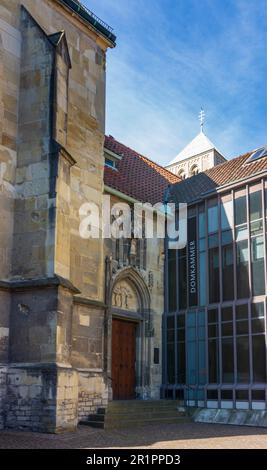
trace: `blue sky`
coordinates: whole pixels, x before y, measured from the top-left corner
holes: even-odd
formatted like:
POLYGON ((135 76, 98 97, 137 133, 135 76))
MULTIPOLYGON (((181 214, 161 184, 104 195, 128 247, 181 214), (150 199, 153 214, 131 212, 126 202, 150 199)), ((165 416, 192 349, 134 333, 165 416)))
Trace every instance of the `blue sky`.
POLYGON ((267 0, 82 0, 92 11, 113 27, 117 36, 117 48, 108 51, 107 62, 107 109, 106 132, 119 140, 163 165, 168 163, 199 131, 198 115, 202 105, 206 113, 205 133, 225 156, 230 158, 267 144, 267 0))

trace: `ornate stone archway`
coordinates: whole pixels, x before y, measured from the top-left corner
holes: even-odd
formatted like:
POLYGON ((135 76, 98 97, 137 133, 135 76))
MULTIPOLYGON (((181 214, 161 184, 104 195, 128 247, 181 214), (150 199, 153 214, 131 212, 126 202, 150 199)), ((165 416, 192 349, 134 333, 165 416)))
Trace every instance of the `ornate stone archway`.
POLYGON ((119 318, 123 320, 136 322, 137 326, 136 351, 136 398, 149 398, 151 355, 151 341, 152 321, 150 309, 150 294, 146 283, 137 269, 131 267, 127 267, 115 272, 109 272, 110 276, 107 283, 107 295, 106 297, 108 305, 107 320, 107 372, 109 387, 109 399, 112 399, 112 318, 119 318))

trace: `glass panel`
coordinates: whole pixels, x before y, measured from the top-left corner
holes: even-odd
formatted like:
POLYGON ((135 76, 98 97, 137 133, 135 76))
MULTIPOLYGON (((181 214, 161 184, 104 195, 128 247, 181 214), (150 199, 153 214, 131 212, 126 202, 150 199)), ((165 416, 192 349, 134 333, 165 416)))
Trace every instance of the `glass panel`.
POLYGON ((231 390, 221 390, 221 399, 224 400, 232 400, 233 398, 233 391, 231 390))
POLYGON ((252 338, 252 342, 253 364, 253 382, 263 383, 266 382, 266 353, 265 336, 263 335, 253 335, 252 338))
POLYGON ((237 254, 237 298, 244 298, 249 297, 249 287, 248 264, 248 241, 244 240, 236 244, 237 254))
POLYGON ((205 341, 200 341, 198 347, 198 370, 199 372, 198 383, 202 385, 206 384, 207 380, 206 375, 206 358, 205 341))
POLYGON ((232 307, 223 307, 221 311, 221 315, 222 321, 232 321, 233 317, 233 314, 232 307))
POLYGON ((189 207, 188 210, 188 217, 194 217, 196 214, 196 208, 194 205, 193 207, 189 207))
POLYGON ((206 240, 204 239, 200 239, 199 242, 199 251, 205 251, 206 245, 206 240))
POLYGON ((169 311, 175 311, 177 307, 176 296, 177 291, 176 286, 176 250, 168 250, 168 281, 169 307, 169 311))
POLYGON ((208 233, 212 233, 217 231, 218 229, 218 210, 217 199, 216 201, 212 201, 209 203, 208 212, 208 233))
POLYGON ((207 390, 207 399, 210 400, 217 400, 218 398, 218 391, 216 390, 207 390))
POLYGON ((214 323, 218 322, 218 310, 216 309, 211 309, 209 310, 208 311, 208 323, 214 323))
POLYGON ((183 329, 178 329, 177 332, 177 340, 180 341, 185 341, 185 330, 183 329))
POLYGON ((194 341, 196 336, 196 333, 195 328, 188 328, 187 333, 187 340, 190 341, 194 341))
MULTIPOLYGON (((178 400, 184 400, 184 390, 182 389, 177 389, 175 392, 175 398, 178 400)), ((184 383, 183 381, 182 384, 184 383)))
POLYGON ((218 383, 219 379, 219 343, 218 339, 213 339, 208 341, 209 367, 209 383, 218 383))
POLYGON ((252 390, 252 400, 266 401, 265 400, 265 390, 252 390))
POLYGON ((222 199, 221 208, 221 229, 224 230, 228 229, 232 227, 233 227, 233 201, 231 200, 224 202, 222 199))
POLYGON ((248 322, 247 320, 244 320, 236 322, 236 334, 239 335, 248 334, 248 322))
POLYGON ((173 384, 175 379, 174 372, 175 356, 174 349, 174 345, 172 342, 171 344, 167 344, 167 359, 168 357, 167 364, 167 379, 169 384, 173 384))
POLYGON ((177 358, 178 362, 177 379, 179 384, 183 384, 186 382, 185 371, 186 358, 185 353, 185 343, 183 342, 179 342, 177 345, 177 358))
POLYGON ((247 401, 248 399, 248 390, 236 390, 236 400, 243 400, 247 401))
POLYGON ((219 268, 219 249, 217 248, 211 248, 213 249, 209 249, 209 299, 210 303, 218 302, 220 297, 220 289, 219 268))
POLYGON ((187 351, 188 365, 187 372, 188 374, 187 381, 189 385, 193 385, 196 384, 196 343, 194 342, 188 342, 187 345, 187 351))
POLYGON ((199 339, 205 339, 206 334, 206 330, 205 327, 201 326, 199 327, 198 328, 198 335, 199 339))
POLYGON ((198 224, 199 238, 205 237, 206 235, 205 218, 205 213, 203 209, 203 212, 199 212, 198 220, 198 224))
POLYGON ((242 304, 244 305, 240 305, 236 306, 236 319, 238 320, 243 319, 247 319, 248 317, 248 304, 242 304))
POLYGON ((252 333, 264 333, 265 331, 265 323, 264 318, 260 318, 258 319, 252 319, 252 333))
POLYGON ((223 338, 222 341, 222 382, 225 383, 230 383, 234 382, 234 357, 233 338, 223 338))
POLYGON ((258 192, 254 192, 249 195, 249 206, 250 219, 251 221, 256 220, 262 218, 262 195, 261 191, 256 191, 258 192))
POLYGON ((219 239, 218 234, 215 234, 208 237, 208 247, 210 248, 217 247, 219 244, 219 239))
POLYGON ((217 324, 210 324, 212 325, 208 325, 208 336, 211 337, 217 337, 218 335, 218 328, 217 324))
MULTIPOLYGON (((252 292, 254 296, 261 295, 265 294, 265 285, 264 262, 264 243, 263 238, 261 235, 260 237, 256 237, 251 240, 251 248, 252 280, 252 292)), ((253 193, 256 194, 258 193, 253 193)))
POLYGON ((205 310, 199 310, 197 315, 198 325, 198 326, 202 325, 200 326, 205 326, 206 321, 205 314, 205 310))
POLYGON ((232 322, 228 322, 226 323, 222 323, 222 336, 232 336, 233 334, 233 326, 232 322))
POLYGON ((206 252, 201 252, 199 255, 199 289, 200 287, 199 296, 200 306, 204 306, 206 303, 206 252))
POLYGON ((243 225, 236 228, 236 241, 240 241, 248 238, 248 230, 247 225, 243 225))
POLYGON ((185 315, 183 314, 181 314, 177 316, 177 328, 184 328, 185 326, 185 315))
POLYGON ((232 245, 227 245, 222 247, 222 270, 223 292, 223 299, 224 301, 231 300, 234 298, 234 277, 233 254, 233 245, 231 244, 232 245))
POLYGON ((222 232, 221 239, 222 237, 222 245, 226 245, 232 243, 233 239, 233 235, 232 231, 224 231, 226 232, 222 232))
POLYGON ((261 220, 257 220, 259 221, 255 221, 250 224, 250 228, 251 236, 262 234, 263 230, 263 221, 261 220))
POLYGON ((235 205, 235 225, 239 225, 243 224, 247 222, 246 200, 246 197, 245 195, 235 199, 234 207, 235 205))
POLYGON ((259 318, 264 316, 264 303, 262 302, 258 302, 260 303, 253 303, 251 307, 251 316, 255 318, 259 318))
POLYGON ((250 377, 249 368, 249 340, 248 336, 241 336, 236 338, 237 354, 237 382, 241 383, 245 383, 249 382, 250 377))
POLYGON ((190 327, 195 327, 196 325, 196 315, 195 311, 189 311, 187 315, 187 326, 190 327))
POLYGON ((171 317, 167 317, 167 329, 174 329, 174 324, 175 326, 174 320, 175 322, 174 316, 169 316, 171 317))
POLYGON ((186 252, 186 248, 178 251, 179 261, 179 308, 182 309, 186 308, 187 304, 187 263, 186 252))
POLYGON ((167 342, 174 342, 174 330, 168 330, 167 333, 167 342))

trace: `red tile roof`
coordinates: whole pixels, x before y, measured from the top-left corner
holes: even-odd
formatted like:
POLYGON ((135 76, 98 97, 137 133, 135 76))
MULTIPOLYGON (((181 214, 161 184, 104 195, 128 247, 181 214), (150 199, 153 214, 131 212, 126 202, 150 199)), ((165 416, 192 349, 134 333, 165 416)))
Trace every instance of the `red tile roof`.
POLYGON ((260 158, 254 162, 246 163, 247 160, 254 151, 252 151, 216 166, 204 172, 200 173, 172 186, 171 193, 177 202, 192 202, 200 197, 204 194, 217 188, 229 184, 233 184, 237 181, 251 177, 265 170, 267 171, 267 157, 260 158))
POLYGON ((117 170, 110 168, 106 166, 104 170, 104 181, 106 185, 136 199, 142 202, 149 202, 153 204, 163 201, 164 193, 169 185, 181 181, 180 178, 149 159, 126 146, 116 140, 111 136, 106 136, 105 141, 105 148, 122 157, 118 164, 117 170))

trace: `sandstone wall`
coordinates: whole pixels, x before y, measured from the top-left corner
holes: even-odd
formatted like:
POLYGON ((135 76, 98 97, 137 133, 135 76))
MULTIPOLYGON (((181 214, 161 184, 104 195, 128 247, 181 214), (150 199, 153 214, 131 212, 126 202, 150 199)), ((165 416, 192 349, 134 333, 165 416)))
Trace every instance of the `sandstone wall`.
MULTIPOLYGON (((0 217, 1 221, 0 226, 0 281, 6 281, 10 278, 11 268, 11 260, 13 236, 14 206, 15 189, 14 191, 15 177, 15 173, 17 161, 17 116, 19 93, 19 80, 21 45, 21 37, 15 21, 12 16, 12 8, 10 8, 10 3, 14 8, 15 2, 1 1, 0 10, 1 13, 0 18, 0 217)), ((10 298, 10 294, 6 287, 0 282, 0 428, 4 426, 4 410, 7 382, 7 366, 8 358, 10 298)))
POLYGON ((78 389, 82 386, 82 394, 95 408, 105 392, 102 367, 103 353, 101 349, 102 331, 95 323, 103 324, 103 306, 93 313, 90 303, 83 306, 84 314, 92 318, 91 324, 84 327, 84 337, 76 334, 73 319, 73 295, 79 293, 81 298, 102 303, 104 290, 104 270, 102 240, 82 240, 79 233, 79 209, 83 203, 92 201, 101 207, 103 184, 103 150, 105 111, 105 55, 108 45, 103 38, 60 6, 56 0, 1 0, 0 11, 0 211, 3 222, 0 227, 0 334, 0 426, 5 416, 7 426, 21 426, 38 430, 55 430, 70 429, 76 425, 78 410, 78 389), (10 369, 6 369, 9 327, 11 332, 10 343, 10 369), (58 44, 56 33, 63 30, 67 33, 58 44), (30 13, 30 17, 25 10, 21 12, 22 3, 30 13), (83 337, 88 339, 85 349, 83 337), (72 366, 79 369, 80 377, 72 366), (1 400, 6 394, 8 400, 1 400))

